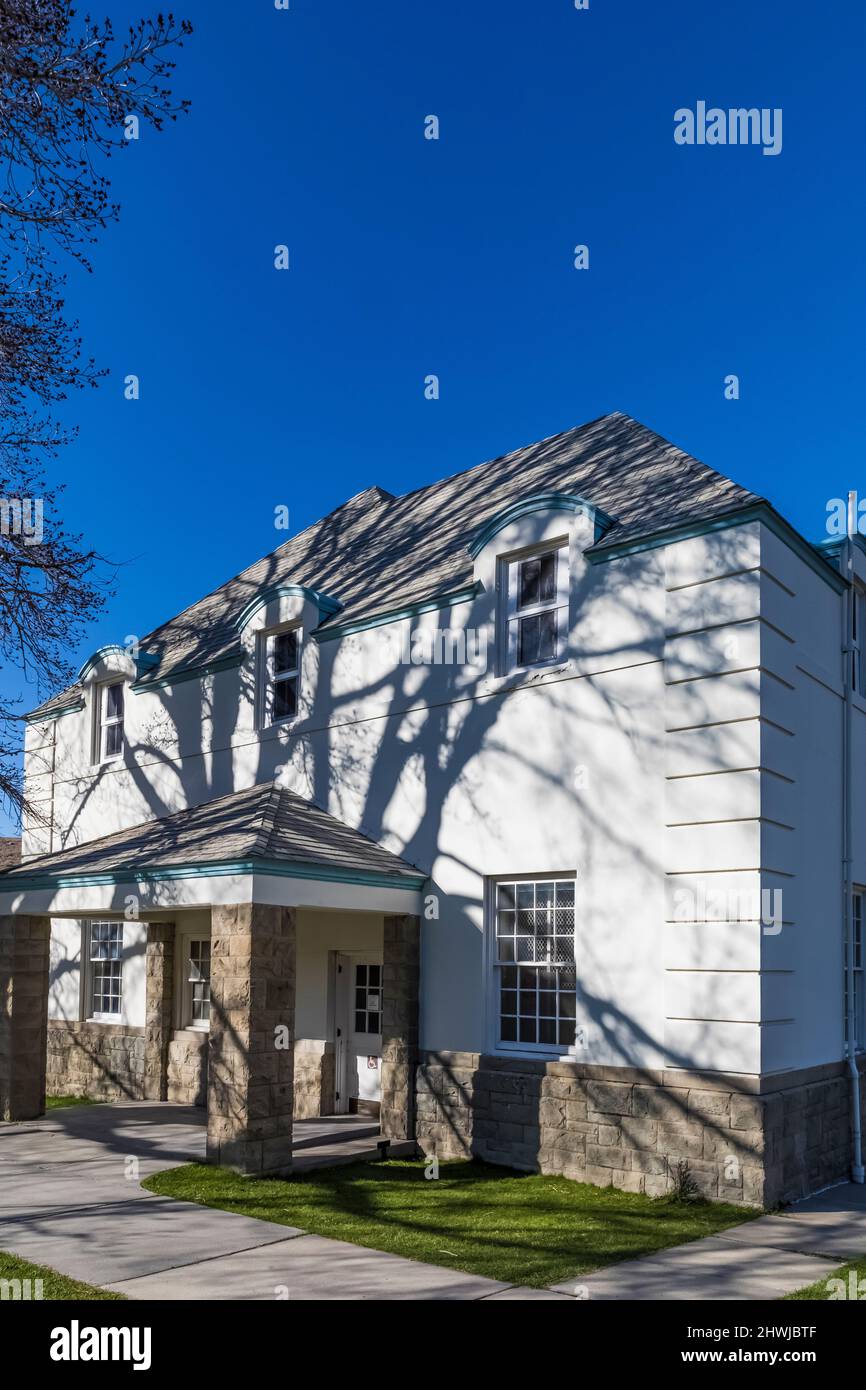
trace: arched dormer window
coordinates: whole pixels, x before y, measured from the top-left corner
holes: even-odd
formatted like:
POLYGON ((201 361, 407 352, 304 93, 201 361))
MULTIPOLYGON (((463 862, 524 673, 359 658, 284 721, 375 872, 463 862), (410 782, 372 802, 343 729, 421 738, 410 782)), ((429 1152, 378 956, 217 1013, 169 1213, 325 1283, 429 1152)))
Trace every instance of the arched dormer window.
POLYGON ((338 611, 341 605, 335 598, 302 585, 278 584, 256 594, 243 610, 237 624, 242 643, 250 655, 254 676, 256 725, 260 730, 291 721, 309 712, 312 702, 318 656, 315 644, 305 640, 324 618, 338 611))
POLYGON ((77 678, 84 688, 86 700, 91 712, 91 763, 96 766, 123 759, 125 737, 126 687, 133 682, 148 660, 137 656, 127 649, 113 644, 99 649, 81 667, 77 678))
POLYGON ((582 552, 595 543, 612 522, 604 512, 578 495, 545 492, 520 499, 490 518, 478 531, 469 548, 475 562, 475 579, 489 592, 495 592, 497 601, 496 624, 497 674, 501 676, 555 666, 568 660, 573 622, 572 602, 576 580, 586 564, 582 552))

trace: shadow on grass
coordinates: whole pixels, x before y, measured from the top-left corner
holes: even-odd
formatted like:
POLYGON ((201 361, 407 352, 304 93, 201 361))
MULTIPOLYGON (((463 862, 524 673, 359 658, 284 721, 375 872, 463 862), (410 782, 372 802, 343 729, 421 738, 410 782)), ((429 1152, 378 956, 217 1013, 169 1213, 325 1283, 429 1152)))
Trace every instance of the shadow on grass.
POLYGON ((245 1178, 226 1170, 196 1164, 160 1173, 143 1184, 151 1191, 273 1222, 295 1226, 313 1233, 507 1282, 540 1287, 721 1231, 760 1213, 724 1204, 655 1199, 550 1176, 516 1172, 476 1161, 440 1163, 438 1178, 424 1161, 393 1160, 306 1172, 288 1180, 245 1178))

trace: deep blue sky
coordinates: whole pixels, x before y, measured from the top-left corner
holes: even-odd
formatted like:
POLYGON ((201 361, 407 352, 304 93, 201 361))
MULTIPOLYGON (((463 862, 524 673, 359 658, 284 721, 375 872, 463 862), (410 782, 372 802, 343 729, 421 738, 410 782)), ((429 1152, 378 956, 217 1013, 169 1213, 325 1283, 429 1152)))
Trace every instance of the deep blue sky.
MULTIPOLYGON (((175 90, 193 100, 192 114, 158 135, 148 130, 110 166, 123 218, 101 238, 92 277, 72 276, 69 297, 90 352, 112 373, 101 389, 73 402, 81 438, 62 460, 66 523, 121 565, 116 598, 76 655, 155 626, 286 538, 273 527, 274 506, 288 504, 294 532, 373 482, 398 493, 617 408, 628 412, 751 489, 768 496, 809 537, 821 535, 827 498, 865 484, 860 416, 864 375, 863 8, 840 0, 731 0, 725 5, 596 0, 582 13, 568 0, 446 0, 422 5, 400 0, 293 0, 287 13, 266 0, 176 0, 196 30, 179 56, 175 90), (682 148, 673 143, 673 112, 703 99, 713 106, 783 107, 784 151, 775 159, 752 147, 682 148), (590 244, 591 271, 572 269, 572 246, 590 244), (434 112, 442 123, 439 143, 423 139, 423 118, 434 112), (291 270, 273 269, 274 244, 290 245, 291 270), (140 376, 141 400, 123 400, 124 374, 140 376), (441 400, 424 400, 423 377, 440 375, 441 400), (741 400, 724 400, 725 374, 740 375, 741 400)), ((148 9, 113 0, 116 27, 148 9)), ((2 681, 34 705, 38 694, 8 671, 2 681)))

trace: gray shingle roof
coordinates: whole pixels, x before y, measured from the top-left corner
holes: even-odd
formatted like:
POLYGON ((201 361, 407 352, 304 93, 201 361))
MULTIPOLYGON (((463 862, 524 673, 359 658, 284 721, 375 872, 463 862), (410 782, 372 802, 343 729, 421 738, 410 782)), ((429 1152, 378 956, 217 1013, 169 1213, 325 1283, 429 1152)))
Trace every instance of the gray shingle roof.
MULTIPOLYGON (((141 650, 159 660, 139 681, 142 685, 178 670, 208 664, 239 652, 236 620, 249 600, 273 583, 292 582, 325 592, 340 600, 343 609, 321 626, 371 617, 459 588, 472 581, 473 567, 468 547, 477 529, 511 503, 539 491, 577 492, 615 519, 596 551, 698 520, 706 520, 746 508, 763 500, 695 459, 627 415, 618 412, 544 440, 396 498, 376 487, 370 487, 141 640, 141 650)), ((79 691, 76 686, 40 706, 40 714, 70 701, 79 691)))
POLYGON ((271 781, 203 804, 75 847, 28 860, 0 876, 0 891, 13 891, 19 882, 48 875, 128 874, 134 880, 135 871, 232 862, 277 862, 309 869, 334 870, 349 874, 372 874, 412 880, 410 887, 425 873, 318 807, 271 781))

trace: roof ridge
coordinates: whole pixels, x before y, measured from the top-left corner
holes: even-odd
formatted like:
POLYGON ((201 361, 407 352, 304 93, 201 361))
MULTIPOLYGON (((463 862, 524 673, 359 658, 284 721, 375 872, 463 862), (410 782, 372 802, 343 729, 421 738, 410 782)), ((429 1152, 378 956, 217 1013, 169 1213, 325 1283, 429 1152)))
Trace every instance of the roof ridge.
POLYGON ((691 468, 696 468, 734 485, 743 491, 748 492, 757 500, 766 501, 767 499, 740 484, 726 474, 703 461, 674 441, 661 434, 656 430, 624 412, 615 412, 619 417, 644 435, 649 436, 664 452, 677 454, 679 460, 691 468))
POLYGON ((219 594, 235 582, 244 578, 250 570, 270 557, 276 555, 286 547, 296 542, 308 532, 319 526, 368 493, 375 492, 383 505, 389 500, 397 500, 394 496, 376 484, 372 484, 339 504, 329 512, 313 521, 306 527, 285 540, 272 550, 266 552, 255 559, 238 572, 189 604, 170 618, 159 624, 141 639, 142 646, 164 629, 169 627, 206 600, 219 594))
POLYGON ((394 500, 402 502, 432 489, 443 483, 451 482, 493 464, 504 462, 527 450, 539 448, 570 435, 581 433, 609 420, 624 419, 639 424, 623 412, 613 411, 601 415, 582 424, 575 425, 538 440, 524 444, 504 453, 452 473, 398 496, 394 500))
POLYGON ((266 857, 275 828, 276 817, 281 803, 282 793, 285 789, 280 787, 276 779, 271 782, 260 785, 268 788, 267 794, 262 800, 260 811, 260 824, 251 851, 252 857, 266 857))
POLYGON ((368 494, 375 493, 379 502, 384 505, 389 501, 401 500, 376 484, 372 484, 351 496, 323 516, 313 521, 309 525, 285 540, 272 551, 268 552, 236 575, 235 579, 242 578, 250 568, 271 556, 277 554, 286 547, 295 543, 308 532, 313 530, 368 494))

